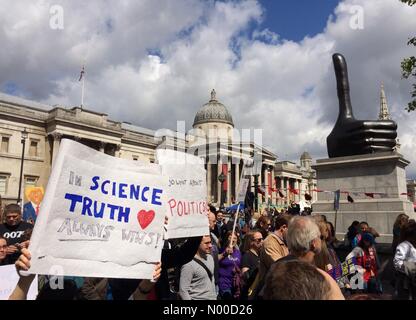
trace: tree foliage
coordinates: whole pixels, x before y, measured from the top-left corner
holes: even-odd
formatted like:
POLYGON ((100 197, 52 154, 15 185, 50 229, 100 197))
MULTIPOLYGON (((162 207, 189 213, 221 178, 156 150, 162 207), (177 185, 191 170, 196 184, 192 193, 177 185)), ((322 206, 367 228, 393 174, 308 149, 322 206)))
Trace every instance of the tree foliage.
MULTIPOLYGON (((415 77, 416 79, 416 59, 415 55, 410 57, 406 58, 401 62, 402 75, 406 80, 410 77, 415 77)), ((411 86, 413 87, 413 91, 411 92, 411 96, 413 100, 409 102, 407 107, 405 108, 409 112, 415 110, 416 110, 416 83, 411 86)), ((416 0, 400 0, 400 1, 409 5, 410 6, 416 5, 416 0)), ((416 46, 416 37, 414 37, 409 39, 409 40, 406 45, 411 45, 416 46)))

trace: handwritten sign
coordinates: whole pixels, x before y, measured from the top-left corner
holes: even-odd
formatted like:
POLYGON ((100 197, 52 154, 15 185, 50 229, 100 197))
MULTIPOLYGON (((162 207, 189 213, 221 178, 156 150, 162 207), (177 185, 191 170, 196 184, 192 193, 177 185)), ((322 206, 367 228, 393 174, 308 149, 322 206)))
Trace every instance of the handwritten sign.
POLYGON ((166 190, 167 201, 166 214, 169 218, 165 235, 165 239, 189 237, 205 235, 209 234, 208 212, 207 208, 206 171, 203 166, 202 160, 195 156, 171 150, 157 150, 157 158, 158 162, 162 167, 163 174, 168 176, 168 187, 166 190))
MULTIPOLYGON (((11 294, 15 288, 19 280, 19 276, 16 270, 14 265, 6 265, 4 266, 0 266, 0 300, 8 300, 11 294)), ((37 277, 35 277, 29 289, 27 296, 27 300, 35 300, 38 294, 38 281, 37 277)))
POLYGON ((163 244, 163 225, 165 213, 165 191, 167 187, 167 179, 161 175, 161 170, 158 165, 139 163, 109 156, 73 141, 63 139, 48 184, 38 219, 34 228, 29 249, 32 254, 30 273, 49 274, 52 266, 61 266, 63 275, 72 276, 151 279, 155 264, 160 261, 163 244))

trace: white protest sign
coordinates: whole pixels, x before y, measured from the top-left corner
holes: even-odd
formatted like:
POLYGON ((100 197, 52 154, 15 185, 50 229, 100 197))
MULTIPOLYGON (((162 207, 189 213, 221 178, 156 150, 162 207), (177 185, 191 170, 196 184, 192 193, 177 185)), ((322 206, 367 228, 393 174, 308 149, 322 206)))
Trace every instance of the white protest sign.
MULTIPOLYGON (((4 266, 0 266, 0 300, 8 300, 11 294, 15 288, 19 280, 19 276, 14 265, 6 265, 4 266)), ((29 289, 27 296, 27 300, 35 300, 38 294, 38 279, 36 275, 29 289)))
POLYGON ((247 190, 248 184, 249 184, 249 180, 250 179, 244 178, 240 180, 239 189, 238 191, 237 202, 244 202, 247 190))
POLYGON ((178 238, 200 236, 209 234, 209 226, 207 214, 207 206, 206 171, 200 158, 181 152, 170 150, 157 150, 157 158, 158 162, 162 167, 163 174, 168 176, 168 188, 166 189, 167 201, 167 215, 169 219, 165 235, 165 239, 178 238))
POLYGON ((165 212, 165 191, 167 187, 167 179, 162 176, 159 165, 141 163, 113 157, 94 150, 76 142, 64 139, 61 144, 46 190, 38 218, 33 231, 29 249, 32 255, 30 273, 48 274, 53 266, 59 266, 65 276, 151 279, 156 263, 160 261, 163 244, 163 227, 165 212))

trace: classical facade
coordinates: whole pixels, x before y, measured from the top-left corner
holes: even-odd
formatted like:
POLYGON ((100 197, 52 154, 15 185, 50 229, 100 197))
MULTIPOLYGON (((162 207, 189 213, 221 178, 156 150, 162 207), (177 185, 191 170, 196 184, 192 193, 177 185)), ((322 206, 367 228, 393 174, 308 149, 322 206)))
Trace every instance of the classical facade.
POLYGON ((407 193, 409 201, 410 201, 416 205, 416 180, 407 180, 407 193))
MULTIPOLYGON (((311 167, 312 159, 306 152, 302 155, 300 165, 287 161, 279 162, 275 154, 252 141, 235 139, 236 131, 232 117, 225 106, 218 100, 214 89, 210 99, 195 115, 192 134, 180 135, 168 130, 160 130, 156 131, 126 123, 113 121, 107 115, 78 107, 51 106, 0 93, 0 194, 4 203, 17 202, 20 177, 22 178, 21 199, 26 186, 46 186, 62 138, 72 139, 107 154, 117 157, 140 161, 154 162, 156 148, 167 148, 190 152, 204 158, 207 171, 207 195, 208 201, 218 206, 222 203, 226 206, 232 204, 236 198, 244 160, 251 159, 255 153, 261 156, 262 165, 259 177, 259 202, 281 206, 287 205, 291 201, 300 201, 306 192, 315 199, 316 177, 314 171, 311 167), (23 130, 29 134, 25 141, 23 171, 20 175, 23 148, 22 137, 23 130), (220 181, 221 172, 224 182, 220 181), (172 132, 164 134, 160 132, 172 132)), ((254 191, 254 177, 250 178, 249 190, 254 191)))
POLYGON ((301 156, 300 161, 300 165, 289 161, 277 162, 274 169, 276 178, 276 186, 278 190, 285 190, 286 194, 282 194, 287 196, 283 199, 279 199, 278 203, 283 205, 288 203, 288 201, 293 201, 297 203, 305 199, 305 194, 309 194, 312 200, 309 202, 313 203, 317 199, 317 195, 316 188, 317 190, 316 171, 312 167, 312 158, 306 150, 301 156))

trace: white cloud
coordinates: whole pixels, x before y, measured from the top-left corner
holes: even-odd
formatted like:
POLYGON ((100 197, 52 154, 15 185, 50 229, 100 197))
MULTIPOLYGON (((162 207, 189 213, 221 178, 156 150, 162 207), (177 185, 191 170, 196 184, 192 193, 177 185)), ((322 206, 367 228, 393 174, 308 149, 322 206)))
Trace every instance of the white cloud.
POLYGON ((404 57, 412 54, 412 48, 406 46, 407 39, 416 29, 415 10, 397 1, 381 0, 346 0, 338 6, 322 33, 296 42, 280 39, 277 33, 261 27, 264 10, 256 1, 226 2, 180 0, 170 1, 98 1, 78 2, 66 0, 53 2, 63 6, 65 15, 65 30, 55 31, 49 28, 49 7, 52 1, 21 1, 3 0, 0 7, 1 24, 0 39, 4 49, 0 51, 0 87, 9 82, 16 83, 27 97, 55 104, 76 105, 80 103, 80 83, 76 82, 83 59, 87 56, 86 93, 85 102, 88 108, 109 114, 110 118, 127 121, 155 129, 162 127, 175 128, 177 120, 185 120, 189 129, 195 114, 202 104, 208 101, 211 89, 216 88, 218 99, 224 103, 232 113, 235 124, 240 128, 256 127, 264 129, 263 142, 282 158, 297 159, 305 149, 315 157, 326 157, 326 137, 333 127, 338 111, 335 80, 331 57, 334 52, 341 52, 347 57, 352 100, 355 117, 374 119, 378 116, 380 82, 384 84, 392 116, 398 123, 403 155, 413 162, 408 171, 416 175, 415 129, 412 124, 414 115, 403 110, 410 97, 410 82, 400 79, 400 61, 404 57), (361 6, 364 14, 363 29, 352 30, 350 8, 355 5, 361 6))

